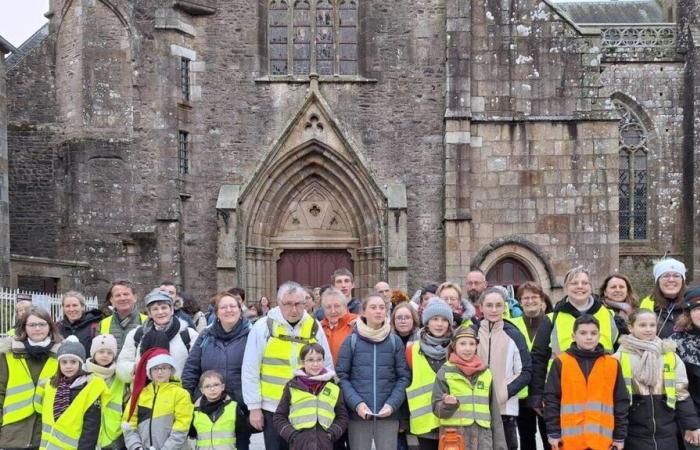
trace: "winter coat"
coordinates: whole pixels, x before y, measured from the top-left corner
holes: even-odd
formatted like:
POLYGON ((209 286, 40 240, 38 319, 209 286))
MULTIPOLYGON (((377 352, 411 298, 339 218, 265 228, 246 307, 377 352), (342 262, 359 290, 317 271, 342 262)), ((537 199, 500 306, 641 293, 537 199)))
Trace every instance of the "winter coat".
MULTIPOLYGON (((41 428, 42 421, 40 415, 36 413, 25 419, 5 426, 0 426, 0 448, 17 448, 38 447, 40 442, 41 428)), ((27 353, 24 346, 24 343, 13 338, 0 339, 0 407, 4 403, 9 375, 5 354, 10 352, 19 358, 25 358, 33 381, 36 385, 40 374, 44 366, 46 359, 36 359, 27 357, 27 353)), ((60 344, 54 344, 50 358, 54 358, 60 344)), ((2 420, 1 408, 0 410, 0 424, 2 420)))
POLYGON ((531 359, 525 338, 516 326, 506 320, 492 323, 484 319, 479 324, 478 332, 480 340, 478 345, 477 354, 491 370, 500 411, 502 415, 518 416, 519 411, 519 403, 517 395, 531 380, 531 359))
POLYGON ((65 338, 71 335, 75 335, 86 350, 86 355, 90 355, 92 339, 99 334, 99 323, 103 318, 103 313, 98 309, 94 309, 85 312, 82 317, 72 324, 65 316, 57 325, 61 335, 65 338))
MULTIPOLYGON (((544 418, 548 435, 560 437, 561 433, 560 411, 561 407, 562 387, 561 381, 562 373, 562 364, 560 359, 555 358, 548 375, 544 392, 544 418)), ((617 377, 614 383, 614 393, 613 408, 614 420, 613 441, 624 441, 627 436, 628 424, 629 397, 619 364, 618 365, 617 377)), ((600 343, 593 351, 579 350, 573 342, 570 348, 566 352, 575 358, 585 378, 589 376, 597 359, 605 355, 605 351, 600 343)), ((580 386, 565 386, 569 389, 580 389, 580 386)))
MULTIPOLYGON (((173 317, 173 320, 179 320, 180 326, 179 332, 170 340, 169 351, 175 362, 175 376, 180 378, 189 355, 190 348, 193 346, 198 336, 197 332, 193 329, 188 327, 186 322, 173 317), (190 340, 189 348, 185 345, 180 334, 183 331, 189 332, 190 340)), ((140 341, 138 347, 135 342, 135 333, 145 326, 152 327, 152 321, 150 318, 147 323, 132 330, 128 333, 124 342, 124 346, 118 356, 116 372, 118 377, 128 383, 133 376, 134 370, 140 358, 140 341)))
MULTIPOLYGON (((552 319, 546 315, 542 320, 535 336, 531 352, 532 366, 532 375, 529 387, 529 394, 528 398, 529 406, 536 408, 541 408, 550 359, 552 355, 551 345, 551 336, 553 329, 552 319)), ((577 318, 583 314, 595 315, 604 306, 597 297, 593 296, 594 300, 592 306, 584 312, 579 311, 565 298, 555 305, 554 314, 567 314, 577 318)))
POLYGON ((243 402, 241 374, 244 353, 250 329, 249 322, 244 319, 238 321, 231 332, 219 337, 211 327, 204 330, 193 344, 183 371, 182 379, 183 387, 188 390, 194 400, 200 396, 198 387, 201 374, 208 370, 215 370, 224 376, 227 394, 241 406, 243 402))
POLYGON ((331 327, 327 318, 325 318, 320 322, 327 339, 333 359, 334 363, 337 362, 338 353, 343 342, 353 331, 353 325, 358 316, 356 314, 346 313, 344 316, 340 317, 335 327, 331 327))
MULTIPOLYGON (((262 359, 270 334, 268 326, 268 318, 284 326, 288 335, 293 336, 298 336, 300 332, 300 326, 308 315, 306 311, 293 328, 286 320, 278 306, 268 312, 267 318, 257 321, 250 330, 243 359, 242 376, 242 383, 246 388, 242 394, 246 405, 250 410, 257 409, 263 409, 270 412, 276 411, 279 401, 263 400, 261 392, 261 383, 260 383, 262 359)), ((333 362, 326 338, 321 326, 318 326, 315 336, 316 340, 325 350, 324 367, 329 370, 333 370, 333 362)), ((292 370, 296 369, 299 365, 298 354, 290 354, 292 370)), ((299 352, 302 346, 297 344, 299 352)))
POLYGON ((317 423, 313 429, 296 430, 291 424, 289 418, 291 399, 290 387, 309 392, 308 388, 300 382, 296 376, 285 385, 282 398, 273 417, 273 424, 282 439, 288 442, 290 450, 332 450, 335 442, 341 437, 347 428, 348 422, 348 413, 343 400, 342 391, 334 408, 335 418, 331 426, 327 431, 317 423))
MULTIPOLYGON (((361 300, 357 298, 351 298, 347 305, 348 312, 353 314, 360 315, 362 312, 362 307, 361 300)), ((315 317, 319 322, 325 318, 325 313, 323 308, 321 307, 314 312, 315 317)))
POLYGON ((123 428, 126 447, 130 450, 152 446, 159 450, 184 450, 189 448, 187 438, 193 417, 194 408, 188 392, 182 388, 179 382, 173 379, 169 382, 161 383, 150 382, 140 393, 133 415, 129 418, 129 405, 125 408, 123 428))
MULTIPOLYGON (((495 383, 492 382, 489 395, 490 403, 491 429, 484 428, 475 423, 471 425, 463 427, 450 426, 449 428, 455 428, 462 434, 465 444, 465 448, 477 450, 506 450, 507 448, 500 411, 494 389, 495 383)), ((445 378, 445 369, 441 368, 436 375, 436 380, 433 386, 432 397, 433 412, 439 419, 447 419, 453 416, 460 405, 453 405, 445 404, 443 400, 443 395, 450 393, 449 387, 445 378)), ((442 435, 447 427, 441 427, 438 434, 442 435)), ((473 375, 470 382, 476 381, 476 375, 473 375)))
POLYGON ((675 324, 678 319, 683 313, 683 309, 682 304, 674 303, 673 299, 667 299, 667 307, 662 308, 653 296, 650 295, 640 300, 640 305, 651 299, 654 303, 653 311, 657 314, 657 336, 663 339, 668 338, 673 334, 675 324))
POLYGON ((685 365, 688 378, 688 389, 690 396, 693 400, 696 412, 700 413, 700 331, 693 326, 690 331, 678 331, 672 334, 671 338, 677 345, 677 353, 685 365))
POLYGON ((363 401, 373 413, 377 414, 386 403, 393 408, 392 415, 386 419, 399 420, 399 409, 405 398, 405 390, 410 385, 411 373, 407 365, 404 346, 399 338, 391 333, 382 341, 377 343, 364 338, 356 329, 343 343, 340 350, 336 371, 340 379, 340 386, 349 409, 351 420, 363 420, 356 414, 356 408, 363 401), (355 335, 355 347, 354 352, 351 345, 353 335, 355 335))

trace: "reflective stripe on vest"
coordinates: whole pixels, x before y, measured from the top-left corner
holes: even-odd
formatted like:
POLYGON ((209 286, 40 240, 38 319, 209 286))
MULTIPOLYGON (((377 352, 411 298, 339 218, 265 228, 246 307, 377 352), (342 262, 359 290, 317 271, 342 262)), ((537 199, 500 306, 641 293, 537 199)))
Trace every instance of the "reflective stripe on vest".
POLYGON ((106 405, 102 405, 101 411, 102 417, 99 436, 99 443, 102 448, 106 447, 110 445, 122 435, 122 430, 121 426, 123 409, 123 404, 125 384, 124 382, 114 377, 109 388, 110 392, 108 401, 106 405))
POLYGON ((420 353, 420 347, 419 342, 415 342, 411 347, 412 357, 412 382, 406 390, 406 394, 410 413, 410 428, 411 434, 418 435, 426 434, 439 427, 439 419, 433 414, 432 405, 432 392, 436 377, 436 375, 424 355, 420 353))
POLYGON ((292 426, 297 430, 309 429, 315 427, 317 422, 323 429, 328 430, 332 424, 335 418, 335 407, 337 403, 340 392, 339 387, 331 382, 327 382, 321 392, 317 395, 292 387, 290 387, 291 400, 290 401, 289 420, 292 426))
MULTIPOLYGON (((663 356, 663 375, 664 393, 666 397, 666 403, 671 409, 675 409, 677 395, 675 381, 675 372, 676 360, 675 353, 671 352, 666 352, 663 356)), ((633 377, 631 359, 629 354, 625 352, 620 352, 620 364, 622 373, 630 399, 632 403, 633 389, 632 381, 633 377)))
MULTIPOLYGON (((556 316, 556 323, 553 323, 550 344, 552 352, 551 359, 562 353, 569 349, 573 340, 573 326, 576 319, 573 315, 559 312, 556 316)), ((614 343, 616 342, 618 335, 618 331, 614 321, 614 313, 603 306, 593 316, 598 320, 600 328, 600 343, 607 352, 612 352, 614 343)), ((546 316, 553 321, 554 313, 550 313, 546 316)))
POLYGON ((268 340, 264 351, 261 366, 261 395, 264 400, 278 402, 281 398, 285 384, 293 377, 292 360, 298 356, 302 346, 308 343, 317 343, 312 333, 315 321, 310 315, 306 315, 304 321, 299 327, 299 336, 288 336, 286 327, 275 321, 272 334, 268 340))
POLYGON ((42 428, 40 450, 58 449, 71 450, 77 449, 83 426, 83 418, 87 410, 101 397, 105 400, 110 393, 105 383, 101 378, 92 376, 86 385, 69 405, 67 409, 59 416, 58 420, 54 421, 54 402, 57 389, 47 382, 44 388, 45 392, 42 408, 42 428))
POLYGON ((440 426, 469 426, 475 422, 483 428, 490 428, 491 424, 490 399, 489 396, 492 379, 491 371, 487 369, 478 376, 473 386, 458 368, 448 361, 444 366, 445 378, 449 389, 449 393, 457 398, 459 402, 458 410, 449 418, 439 419, 440 426))
POLYGON ((200 411, 195 410, 193 421, 193 425, 197 432, 196 449, 219 450, 235 450, 236 446, 236 438, 235 434, 236 420, 236 411, 237 403, 231 400, 224 408, 223 412, 216 422, 212 422, 208 415, 200 411))
POLYGON ((617 360, 608 355, 598 358, 595 362, 587 380, 576 359, 568 353, 562 353, 557 357, 561 362, 561 382, 562 390, 560 416, 561 428, 561 435, 564 448, 577 449, 608 449, 612 444, 612 435, 614 427, 614 381, 617 376, 618 365, 617 360))
MULTIPOLYGON (((34 414, 36 409, 33 404, 36 387, 32 379, 30 371, 25 358, 17 358, 13 353, 9 352, 5 354, 8 369, 8 379, 3 406, 2 426, 18 422, 34 414)), ((52 356, 46 360, 39 376, 38 381, 47 380, 55 374, 58 366, 57 360, 52 356)))
MULTIPOLYGON (((114 315, 114 312, 113 314, 100 321, 100 334, 111 334, 111 326, 114 315)), ((148 320, 147 316, 139 313, 139 323, 142 324, 148 320)))
MULTIPOLYGON (((523 317, 517 317, 508 320, 514 325, 515 325, 524 337, 527 345, 528 350, 531 351, 533 346, 533 340, 529 336, 527 328, 525 323, 523 317)), ((528 386, 526 386, 518 392, 517 397, 520 399, 524 399, 528 397, 528 386)))

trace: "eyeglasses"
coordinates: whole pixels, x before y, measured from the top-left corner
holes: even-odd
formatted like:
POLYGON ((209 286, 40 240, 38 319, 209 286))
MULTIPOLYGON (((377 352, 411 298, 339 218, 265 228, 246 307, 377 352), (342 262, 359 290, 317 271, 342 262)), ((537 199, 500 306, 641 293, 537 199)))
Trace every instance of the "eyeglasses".
POLYGON ((41 323, 28 323, 26 324, 26 328, 44 328, 49 326, 49 324, 45 322, 41 323))
POLYGON ((662 274, 660 278, 668 280, 669 279, 678 279, 682 278, 682 275, 678 273, 672 272, 668 272, 666 273, 662 274))
POLYGON ((395 320, 398 321, 412 321, 412 317, 410 316, 397 316, 399 315, 395 316, 395 320))
POLYGON ((214 383, 212 384, 203 385, 202 388, 202 389, 206 390, 215 389, 220 387, 223 386, 221 383, 214 383))
POLYGON ((325 361, 322 359, 306 359, 302 362, 309 364, 321 364, 325 361))
POLYGON ((151 371, 162 372, 167 371, 171 371, 172 369, 170 365, 158 365, 160 366, 153 367, 151 370, 151 371))
POLYGON ((281 305, 282 306, 288 309, 297 309, 304 308, 306 304, 306 302, 300 302, 286 303, 282 302, 281 305))

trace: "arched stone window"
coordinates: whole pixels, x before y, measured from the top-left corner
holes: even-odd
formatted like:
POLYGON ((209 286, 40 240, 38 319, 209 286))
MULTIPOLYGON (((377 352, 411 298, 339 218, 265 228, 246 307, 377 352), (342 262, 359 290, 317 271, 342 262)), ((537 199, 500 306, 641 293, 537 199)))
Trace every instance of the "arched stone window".
POLYGON ((619 240, 647 240, 648 172, 647 160, 648 154, 648 133, 642 121, 630 106, 615 99, 614 104, 621 117, 619 129, 619 240))
POLYGON ((268 0, 268 52, 269 74, 273 76, 304 76, 314 73, 324 76, 357 74, 357 48, 358 0, 268 0))

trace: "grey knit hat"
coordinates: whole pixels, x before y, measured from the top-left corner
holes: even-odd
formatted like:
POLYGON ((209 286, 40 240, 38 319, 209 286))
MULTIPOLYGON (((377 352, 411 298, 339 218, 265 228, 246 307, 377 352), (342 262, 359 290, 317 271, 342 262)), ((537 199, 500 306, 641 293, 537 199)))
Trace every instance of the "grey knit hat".
POLYGON ((424 309, 421 317, 423 326, 426 326, 431 318, 438 316, 445 317, 453 326, 453 318, 454 320, 453 312, 450 306, 443 300, 439 298, 435 297, 430 299, 427 305, 424 309))
POLYGON ((63 341, 59 348, 57 352, 57 360, 59 361, 63 358, 69 357, 73 357, 79 359, 83 363, 85 362, 86 352, 83 346, 79 341, 77 337, 73 335, 70 335, 63 341))

